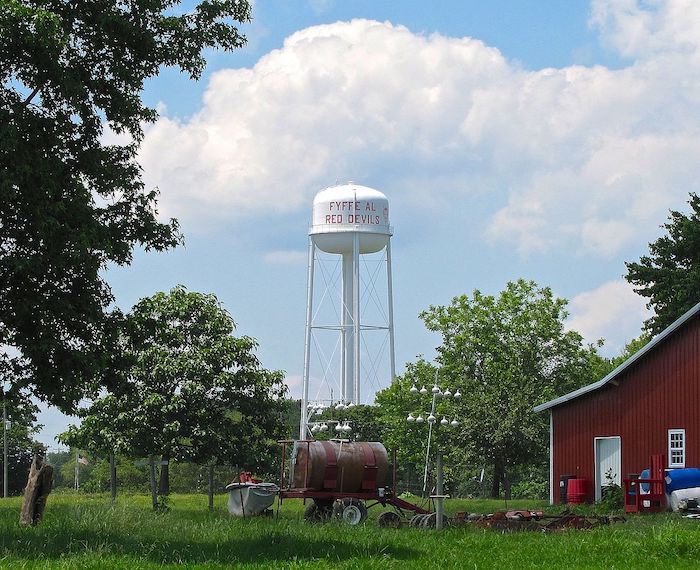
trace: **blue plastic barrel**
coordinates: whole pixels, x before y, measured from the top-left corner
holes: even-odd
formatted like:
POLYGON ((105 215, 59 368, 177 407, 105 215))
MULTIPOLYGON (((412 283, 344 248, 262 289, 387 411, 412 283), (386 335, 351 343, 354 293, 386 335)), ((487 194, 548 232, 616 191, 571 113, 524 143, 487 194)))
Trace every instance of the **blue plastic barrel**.
POLYGON ((675 490, 700 487, 700 468, 682 468, 680 469, 668 469, 666 472, 666 479, 667 481, 666 490, 668 494, 675 490))

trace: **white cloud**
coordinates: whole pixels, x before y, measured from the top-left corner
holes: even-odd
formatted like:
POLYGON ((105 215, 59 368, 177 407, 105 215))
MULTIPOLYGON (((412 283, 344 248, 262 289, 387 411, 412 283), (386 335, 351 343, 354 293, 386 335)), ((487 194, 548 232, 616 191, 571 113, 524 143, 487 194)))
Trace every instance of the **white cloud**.
POLYGON ((667 51, 681 51, 689 53, 696 52, 700 42, 700 3, 694 0, 593 0, 590 24, 600 30, 604 41, 625 56, 636 57, 646 57, 667 51))
POLYGON ((279 251, 272 251, 265 254, 264 259, 266 263, 276 265, 302 265, 306 263, 308 255, 307 252, 295 250, 281 250, 279 251))
POLYGON ((580 332, 588 343, 595 343, 599 338, 606 341, 603 352, 611 356, 619 354, 627 343, 640 335, 643 322, 651 316, 651 312, 646 308, 646 300, 635 293, 630 285, 624 280, 606 282, 595 289, 578 294, 569 303, 570 316, 566 323, 567 329, 580 332))
POLYGON ((252 69, 228 69, 212 74, 200 111, 185 123, 165 117, 147 131, 141 154, 147 185, 160 187, 163 216, 177 216, 190 226, 208 226, 216 219, 230 223, 307 213, 313 193, 337 180, 351 179, 378 186, 403 207, 418 231, 434 219, 420 214, 436 204, 443 205, 443 223, 456 228, 480 227, 489 239, 516 247, 523 253, 561 248, 611 257, 628 245, 653 238, 670 207, 679 207, 700 179, 700 64, 693 48, 700 39, 699 3, 687 2, 688 18, 682 19, 681 2, 636 3, 631 0, 594 1, 592 21, 606 41, 618 38, 616 48, 638 59, 622 70, 579 66, 528 71, 506 60, 499 51, 475 39, 417 35, 402 26, 363 20, 317 26, 300 31, 287 38, 282 48, 264 55, 252 69), (490 192, 487 219, 470 217, 471 199, 490 192))

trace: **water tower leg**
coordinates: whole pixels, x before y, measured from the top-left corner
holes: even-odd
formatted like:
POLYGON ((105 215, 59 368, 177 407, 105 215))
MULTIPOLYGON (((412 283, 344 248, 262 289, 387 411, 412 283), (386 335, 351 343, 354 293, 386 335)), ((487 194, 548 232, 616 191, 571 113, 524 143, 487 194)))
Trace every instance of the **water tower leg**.
POLYGON ((359 279, 359 254, 360 252, 359 233, 355 232, 353 236, 353 326, 354 370, 354 401, 357 405, 361 403, 360 383, 360 351, 361 345, 360 330, 360 301, 359 290, 360 286, 359 279))
POLYGON ((352 323, 353 317, 353 313, 352 309, 354 296, 353 289, 353 256, 349 253, 344 253, 342 259, 341 338, 341 397, 346 403, 354 400, 354 374, 353 370, 354 358, 354 331, 352 323))
POLYGON ((312 328, 313 308, 313 290, 315 251, 315 245, 312 238, 309 240, 308 261, 307 288, 307 311, 305 333, 304 369, 303 374, 303 392, 301 406, 301 414, 299 434, 299 440, 307 439, 308 417, 309 368, 310 366, 310 352, 312 328))
POLYGON ((388 299, 387 303, 388 313, 389 353, 390 361, 390 381, 393 383, 395 376, 395 359, 394 336, 393 300, 392 274, 391 255, 391 249, 390 240, 388 240, 386 248, 386 257, 387 263, 386 267, 387 273, 387 283, 388 299))

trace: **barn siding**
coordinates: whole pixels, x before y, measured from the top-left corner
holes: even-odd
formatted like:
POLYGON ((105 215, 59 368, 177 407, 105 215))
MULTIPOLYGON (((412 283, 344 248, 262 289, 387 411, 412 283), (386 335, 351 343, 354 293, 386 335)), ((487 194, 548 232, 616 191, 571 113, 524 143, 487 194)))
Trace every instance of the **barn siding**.
MULTIPOLYGON (((555 502, 559 500, 558 485, 562 475, 573 475, 594 481, 594 437, 621 436, 622 478, 632 473, 638 473, 648 466, 650 454, 667 453, 667 433, 669 429, 682 428, 686 430, 686 466, 700 466, 700 413, 696 410, 700 403, 700 318, 693 318, 615 379, 620 381, 616 387, 610 384, 552 409, 553 435, 553 476, 555 502)), ((594 492, 591 484, 591 501, 594 492)))

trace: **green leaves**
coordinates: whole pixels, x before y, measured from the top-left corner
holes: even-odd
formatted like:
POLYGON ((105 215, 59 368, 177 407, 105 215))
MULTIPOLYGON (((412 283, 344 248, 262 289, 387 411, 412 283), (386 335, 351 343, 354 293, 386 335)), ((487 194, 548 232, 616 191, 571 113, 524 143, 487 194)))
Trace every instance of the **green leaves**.
POLYGON ((0 360, 0 374, 28 388, 37 397, 71 411, 81 397, 96 394, 101 385, 110 385, 111 356, 117 341, 119 315, 107 311, 113 300, 103 272, 110 263, 129 264, 134 246, 158 250, 174 247, 183 241, 176 221, 158 222, 156 207, 157 192, 144 186, 136 156, 144 125, 155 120, 157 113, 143 104, 140 93, 146 80, 158 74, 162 66, 176 66, 197 78, 204 68, 203 49, 212 48, 234 49, 245 42, 233 23, 250 19, 250 4, 243 0, 204 2, 190 13, 172 15, 173 1, 132 1, 96 0, 89 2, 37 2, 9 0, 0 2, 0 262, 0 343, 14 348, 13 356, 0 360), (115 132, 128 134, 133 144, 103 145, 102 136, 105 123, 115 132))
MULTIPOLYGON (((459 400, 447 399, 441 402, 437 412, 459 419, 458 429, 436 429, 436 438, 441 449, 450 451, 454 465, 470 466, 492 464, 497 482, 516 465, 537 464, 546 460, 547 440, 547 417, 531 412, 534 406, 592 381, 590 347, 584 347, 579 333, 564 330, 566 301, 555 297, 550 289, 522 279, 508 284, 498 296, 485 295, 477 290, 471 295, 456 296, 448 306, 432 306, 421 314, 427 328, 442 335, 442 343, 438 348, 438 384, 454 393, 458 388, 464 396, 459 400)), ((416 411, 417 404, 409 391, 411 385, 432 387, 436 368, 421 359, 408 365, 405 375, 376 396, 385 417, 392 415, 396 418, 387 431, 386 441, 408 452, 413 461, 419 461, 424 438, 420 436, 420 426, 406 424, 405 417, 408 411, 416 411)))
POLYGON ((91 450, 122 453, 133 456, 159 455, 174 459, 206 462, 214 458, 224 463, 237 456, 240 465, 254 465, 267 450, 268 441, 281 434, 282 397, 286 392, 281 373, 263 369, 253 351, 257 345, 253 339, 233 336, 234 322, 215 296, 188 291, 181 285, 166 293, 159 293, 139 301, 125 319, 123 330, 123 361, 128 364, 121 372, 121 382, 81 412, 82 423, 79 428, 72 427, 62 437, 66 443, 91 450))
POLYGON ((639 262, 628 262, 626 280, 635 286, 635 292, 649 299, 648 307, 653 308, 656 314, 645 322, 645 330, 652 335, 656 335, 700 301, 700 199, 695 193, 691 193, 688 203, 691 208, 689 215, 671 210, 669 222, 662 226, 668 233, 649 245, 650 256, 641 256, 639 262))

